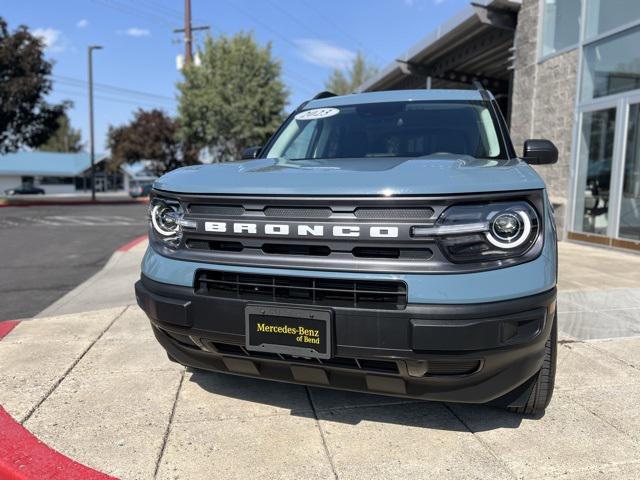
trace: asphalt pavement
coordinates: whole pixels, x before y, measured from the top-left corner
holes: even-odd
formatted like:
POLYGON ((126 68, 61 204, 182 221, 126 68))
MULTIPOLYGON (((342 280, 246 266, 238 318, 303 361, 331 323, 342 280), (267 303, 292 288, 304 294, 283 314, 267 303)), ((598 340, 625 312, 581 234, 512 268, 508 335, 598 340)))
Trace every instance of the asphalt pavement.
MULTIPOLYGON (((100 270, 118 247, 146 232, 146 204, 115 204, 111 205, 54 205, 23 207, 0 207, 0 320, 10 320, 32 317, 100 270)), ((91 310, 91 306, 87 304, 87 310, 91 310)))

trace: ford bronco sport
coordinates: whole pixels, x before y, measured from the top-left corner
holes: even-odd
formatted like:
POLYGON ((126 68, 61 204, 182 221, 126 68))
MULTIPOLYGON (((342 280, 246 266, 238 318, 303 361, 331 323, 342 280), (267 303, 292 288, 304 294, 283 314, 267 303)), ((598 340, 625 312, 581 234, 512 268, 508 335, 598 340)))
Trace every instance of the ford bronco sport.
POLYGON ((264 147, 248 148, 242 161, 221 164, 189 166, 172 171, 155 182, 150 202, 149 244, 136 287, 137 302, 149 317, 155 335, 173 361, 195 368, 294 383, 432 400, 492 404, 526 414, 543 411, 551 399, 555 375, 557 331, 556 308, 557 246, 552 210, 543 181, 529 165, 557 162, 557 151, 549 140, 525 141, 523 158, 518 158, 494 97, 483 89, 393 91, 336 96, 324 93, 297 108, 264 147))

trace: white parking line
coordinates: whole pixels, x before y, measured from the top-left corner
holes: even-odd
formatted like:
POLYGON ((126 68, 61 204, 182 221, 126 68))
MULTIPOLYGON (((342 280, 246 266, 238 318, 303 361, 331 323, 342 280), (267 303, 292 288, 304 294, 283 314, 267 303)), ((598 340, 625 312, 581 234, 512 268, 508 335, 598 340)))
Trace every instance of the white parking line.
POLYGON ((141 225, 146 222, 140 218, 132 218, 121 216, 49 216, 47 217, 20 217, 0 218, 0 227, 40 226, 118 226, 141 225))

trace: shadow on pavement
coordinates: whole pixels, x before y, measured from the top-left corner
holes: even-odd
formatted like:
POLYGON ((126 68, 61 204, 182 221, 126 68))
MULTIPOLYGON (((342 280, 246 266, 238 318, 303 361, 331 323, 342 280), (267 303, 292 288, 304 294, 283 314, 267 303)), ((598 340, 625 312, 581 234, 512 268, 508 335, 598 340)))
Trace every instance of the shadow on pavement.
POLYGON ((195 383, 204 390, 210 393, 249 402, 272 406, 290 411, 292 415, 323 420, 356 425, 364 421, 440 430, 466 432, 471 431, 476 432, 492 430, 500 428, 518 428, 524 419, 539 419, 543 416, 526 416, 509 412, 501 408, 479 405, 428 402, 395 397, 289 384, 240 376, 189 369, 191 376, 189 381, 195 383), (301 404, 300 399, 303 389, 308 400, 301 404), (471 422, 473 428, 468 427, 471 422))

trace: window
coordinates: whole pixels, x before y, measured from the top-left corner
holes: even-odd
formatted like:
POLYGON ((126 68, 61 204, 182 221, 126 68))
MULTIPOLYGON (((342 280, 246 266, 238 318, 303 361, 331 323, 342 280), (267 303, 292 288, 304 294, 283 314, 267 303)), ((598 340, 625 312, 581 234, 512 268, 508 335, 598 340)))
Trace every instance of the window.
POLYGON ((549 55, 577 44, 579 39, 580 32, 581 0, 543 0, 542 45, 541 52, 543 56, 549 55))
POLYGON ((583 80, 581 96, 583 101, 636 89, 640 89, 640 46, 640 29, 630 30, 585 47, 584 52, 584 65, 583 80))
POLYGON ((575 228, 582 232, 606 235, 609 223, 609 205, 611 174, 613 158, 614 138, 616 119, 616 108, 584 113, 580 138, 580 158, 578 176, 578 189, 576 203, 576 215, 575 228))
POLYGON ((42 177, 39 183, 42 185, 72 185, 75 183, 73 177, 42 177))
POLYGON ((637 103, 630 106, 629 111, 626 152, 625 161, 623 186, 620 217, 619 236, 623 238, 628 238, 634 240, 640 240, 640 104, 637 103))
POLYGON ((482 158, 506 158, 506 154, 499 139, 496 120, 483 101, 427 101, 423 102, 391 102, 341 106, 337 108, 306 110, 290 120, 280 134, 267 154, 267 158, 282 158, 292 160, 324 158, 400 157, 424 157, 436 154, 450 154, 482 158), (322 111, 332 111, 331 115, 317 116, 322 111))
POLYGON ((586 38, 589 38, 603 33, 631 22, 640 20, 640 1, 636 0, 587 0, 586 38))

